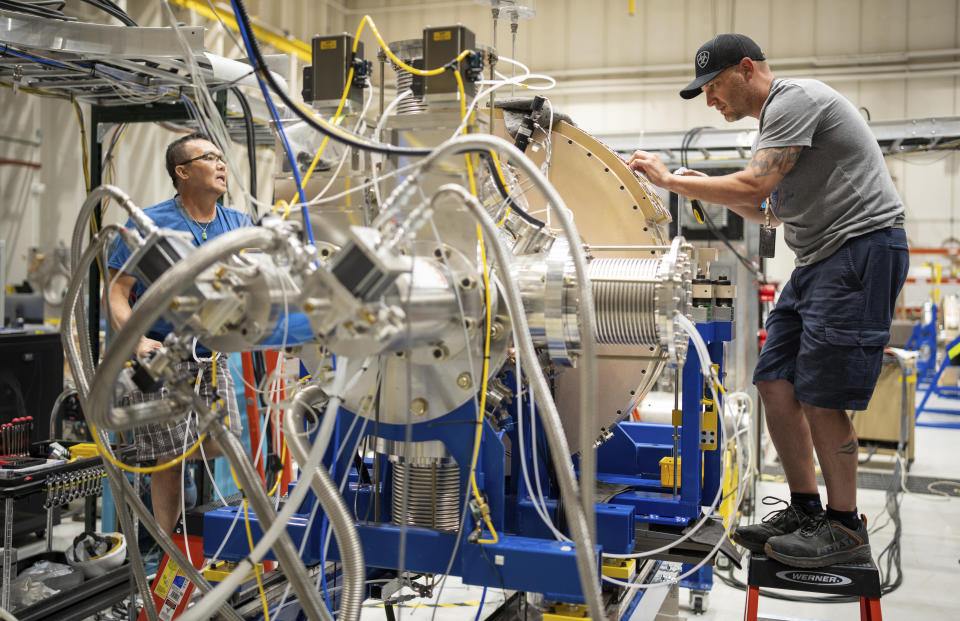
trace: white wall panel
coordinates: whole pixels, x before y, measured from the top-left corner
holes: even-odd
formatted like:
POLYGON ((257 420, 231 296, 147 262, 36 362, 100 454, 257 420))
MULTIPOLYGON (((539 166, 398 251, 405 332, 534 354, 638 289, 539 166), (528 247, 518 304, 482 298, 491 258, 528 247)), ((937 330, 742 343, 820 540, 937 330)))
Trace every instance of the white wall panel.
POLYGON ((907 4, 901 0, 870 0, 860 3, 864 6, 860 12, 860 52, 880 52, 895 49, 906 49, 907 38, 908 10, 907 4))
MULTIPOLYGON (((815 10, 813 27, 814 39, 813 51, 816 56, 830 56, 846 54, 860 51, 860 18, 862 7, 860 2, 827 2, 819 1, 810 3, 815 10)), ((787 19, 802 28, 805 21, 805 15, 794 15, 788 10, 786 14, 787 19)), ((802 49, 796 49, 793 54, 798 51, 802 53, 802 49)))
MULTIPOLYGON (((887 53, 960 47, 960 11, 955 0, 636 0, 636 15, 628 16, 626 0, 539 0, 536 19, 519 23, 517 58, 540 72, 637 67, 636 74, 607 76, 623 85, 553 97, 557 108, 572 114, 581 128, 594 133, 682 130, 698 125, 727 126, 702 98, 682 102, 676 91, 692 73, 692 58, 698 46, 716 32, 746 32, 762 45, 777 72, 779 59, 887 53), (668 65, 690 66, 689 74, 674 74, 675 88, 643 88, 639 79, 664 73, 642 73, 668 65)), ((26 266, 11 255, 25 255, 26 247, 66 236, 82 198, 78 136, 69 103, 12 94, 0 89, 0 135, 31 135, 35 128, 44 128, 43 148, 23 151, 8 142, 0 142, 0 157, 44 157, 42 171, 0 167, 0 235, 17 239, 8 245, 9 275, 14 281, 26 266), (37 181, 46 187, 39 196, 30 194, 37 181), (24 207, 32 201, 44 209, 24 207)), ((365 11, 371 13, 385 38, 392 40, 419 37, 424 26, 463 23, 476 32, 478 43, 493 43, 490 8, 469 0, 459 2, 448 0, 247 0, 250 13, 304 41, 319 33, 353 32, 365 11)), ((825 79, 857 105, 868 108, 874 120, 960 114, 957 77, 944 76, 921 79, 825 79)), ((943 155, 912 155, 905 161, 888 162, 917 226, 908 221, 908 232, 916 243, 934 243, 958 211, 957 156, 927 165, 913 163, 943 155)), ((153 126, 131 129, 118 150, 118 181, 139 203, 148 204, 169 196, 169 182, 159 162, 172 134, 153 126)), ((176 7, 177 20, 207 26, 207 48, 234 58, 243 54, 218 26, 176 7)), ((159 2, 129 2, 135 18, 143 25, 165 25, 159 2)), ((261 195, 267 192, 273 155, 261 150, 261 195)), ((510 55, 510 26, 501 20, 498 30, 499 53, 510 55)), ((368 29, 363 36, 367 57, 375 60, 376 44, 368 29)), ((246 172, 243 149, 237 145, 238 168, 246 172)), ((560 86, 589 76, 561 77, 560 86)), ((751 127, 755 120, 738 121, 738 126, 751 127)))
POLYGON ((908 49, 915 50, 946 48, 953 48, 957 43, 957 36, 956 17, 957 3, 953 0, 909 0, 908 5, 908 12, 907 16, 908 26, 907 43, 908 49))
MULTIPOLYGON (((813 0, 778 0, 772 1, 767 38, 759 36, 755 39, 770 59, 811 55, 816 49, 819 54, 818 48, 821 44, 821 35, 818 25, 819 14, 818 3, 813 0)), ((753 31, 741 30, 753 38, 753 31)))
MULTIPOLYGON (((759 41, 771 41, 772 7, 773 3, 768 0, 737 0, 735 8, 735 20, 732 30, 736 32, 749 33, 751 37, 759 41)), ((689 53, 684 58, 693 58, 689 53)), ((791 36, 788 32, 787 37, 791 36)))
MULTIPOLYGON (((659 2, 655 0, 648 0, 645 4, 645 22, 643 26, 645 34, 645 65, 679 62, 681 56, 692 56, 699 44, 694 45, 692 50, 684 54, 680 50, 686 50, 686 23, 703 20, 702 14, 690 14, 685 9, 685 3, 677 2, 659 2)), ((624 19, 637 19, 626 16, 624 3, 616 3, 617 9, 624 19)), ((611 63, 628 64, 611 59, 611 63)), ((612 40, 607 45, 617 45, 612 40)))

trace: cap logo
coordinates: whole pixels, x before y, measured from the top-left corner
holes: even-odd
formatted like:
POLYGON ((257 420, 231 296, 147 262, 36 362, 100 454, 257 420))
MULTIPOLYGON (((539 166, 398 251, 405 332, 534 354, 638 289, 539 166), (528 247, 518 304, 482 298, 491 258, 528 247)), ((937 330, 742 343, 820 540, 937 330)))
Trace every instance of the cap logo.
POLYGON ((699 52, 696 58, 696 63, 698 67, 702 69, 706 66, 709 61, 710 53, 706 50, 699 52))

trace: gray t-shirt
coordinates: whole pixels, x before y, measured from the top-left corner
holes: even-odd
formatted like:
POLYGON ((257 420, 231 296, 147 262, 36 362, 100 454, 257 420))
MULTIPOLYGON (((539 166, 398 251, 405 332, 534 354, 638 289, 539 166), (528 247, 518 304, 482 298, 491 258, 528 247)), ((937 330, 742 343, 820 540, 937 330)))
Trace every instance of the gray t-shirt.
POLYGON ((810 79, 776 79, 760 114, 760 128, 754 150, 773 147, 804 146, 797 161, 772 194, 773 212, 784 225, 786 243, 796 253, 796 266, 807 265, 828 257, 848 239, 891 226, 902 226, 904 206, 894 186, 875 137, 863 118, 850 102, 823 82, 810 79))

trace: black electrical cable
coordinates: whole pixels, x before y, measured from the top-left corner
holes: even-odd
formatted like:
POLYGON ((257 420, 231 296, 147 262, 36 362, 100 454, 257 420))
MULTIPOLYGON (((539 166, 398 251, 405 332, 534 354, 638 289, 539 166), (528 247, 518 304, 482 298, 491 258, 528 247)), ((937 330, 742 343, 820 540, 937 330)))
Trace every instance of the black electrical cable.
POLYGON ((133 20, 118 6, 108 0, 81 0, 81 1, 98 9, 108 14, 124 24, 126 26, 131 26, 136 27, 137 23, 133 20))
POLYGON ((240 24, 249 35, 251 50, 256 69, 265 80, 267 84, 279 97, 287 107, 314 129, 333 139, 361 150, 390 155, 414 156, 421 157, 431 153, 433 149, 403 147, 367 142, 362 138, 343 129, 337 128, 323 121, 318 121, 310 115, 303 112, 298 106, 277 83, 272 73, 268 70, 260 50, 257 40, 253 34, 253 29, 246 9, 242 0, 234 0, 237 9, 236 14, 240 24))
POLYGON ((38 17, 56 19, 66 21, 76 21, 75 17, 68 16, 57 10, 49 9, 42 5, 18 1, 20 0, 0 0, 0 9, 4 9, 10 11, 33 15, 38 17))
POLYGON ((247 99, 242 91, 239 88, 235 87, 230 89, 238 100, 242 110, 244 118, 250 177, 249 190, 251 195, 255 200, 257 197, 257 173, 256 150, 254 125, 252 113, 247 99))
POLYGON ((495 184, 502 197, 506 200, 511 210, 527 222, 539 228, 543 228, 546 223, 532 216, 520 207, 511 197, 509 189, 505 187, 498 171, 492 155, 486 151, 479 151, 480 156, 485 160, 495 184))
MULTIPOLYGON (((753 263, 732 245, 730 241, 714 223, 708 212, 700 206, 704 217, 704 221, 711 233, 725 245, 744 266, 751 273, 763 284, 767 283, 765 276, 753 263)), ((688 156, 689 146, 697 135, 704 129, 710 129, 710 126, 697 126, 687 132, 682 140, 680 151, 681 164, 685 169, 688 165, 688 156)), ((678 234, 681 234, 680 223, 681 202, 678 197, 677 219, 678 225, 678 234)))
MULTIPOLYGON (((908 430, 907 393, 907 384, 909 373, 903 360, 898 356, 894 356, 901 370, 901 425, 897 448, 897 456, 890 485, 886 491, 886 502, 885 507, 889 517, 888 523, 894 523, 894 532, 889 542, 876 558, 876 564, 881 576, 881 593, 884 597, 899 588, 903 582, 903 575, 901 561, 901 546, 902 524, 900 513, 902 464, 908 430)), ((859 598, 851 596, 792 596, 760 588, 760 595, 771 598, 804 603, 848 603, 857 602, 859 598)), ((742 590, 746 590, 746 585, 733 576, 733 566, 722 567, 718 561, 716 577, 729 586, 742 590), (728 575, 723 574, 724 569, 728 575)), ((886 522, 883 526, 875 527, 873 533, 886 526, 886 522)))
POLYGON ((46 7, 52 5, 60 5, 55 9, 50 9, 58 11, 62 10, 66 3, 66 0, 20 0, 30 5, 37 6, 46 7))
MULTIPOLYGON (((697 126, 687 131, 684 136, 681 142, 680 155, 680 159, 681 167, 686 168, 688 164, 687 155, 688 148, 694 137, 698 135, 707 126, 697 126)), ((682 235, 682 214, 683 216, 682 201, 678 194, 676 221, 676 229, 678 235, 682 235)))

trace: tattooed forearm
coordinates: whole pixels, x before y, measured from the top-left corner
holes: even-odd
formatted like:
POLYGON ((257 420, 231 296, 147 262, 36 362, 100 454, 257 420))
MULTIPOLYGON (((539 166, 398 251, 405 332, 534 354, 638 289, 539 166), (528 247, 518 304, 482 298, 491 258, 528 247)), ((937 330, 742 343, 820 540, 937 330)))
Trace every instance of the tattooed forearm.
POLYGON ((859 447, 858 443, 856 439, 852 439, 847 443, 842 446, 837 452, 837 454, 842 454, 851 455, 856 453, 859 447))
POLYGON ((771 148, 760 149, 756 152, 747 167, 757 179, 774 173, 785 175, 789 172, 799 158, 802 148, 798 146, 789 146, 791 147, 771 148))

